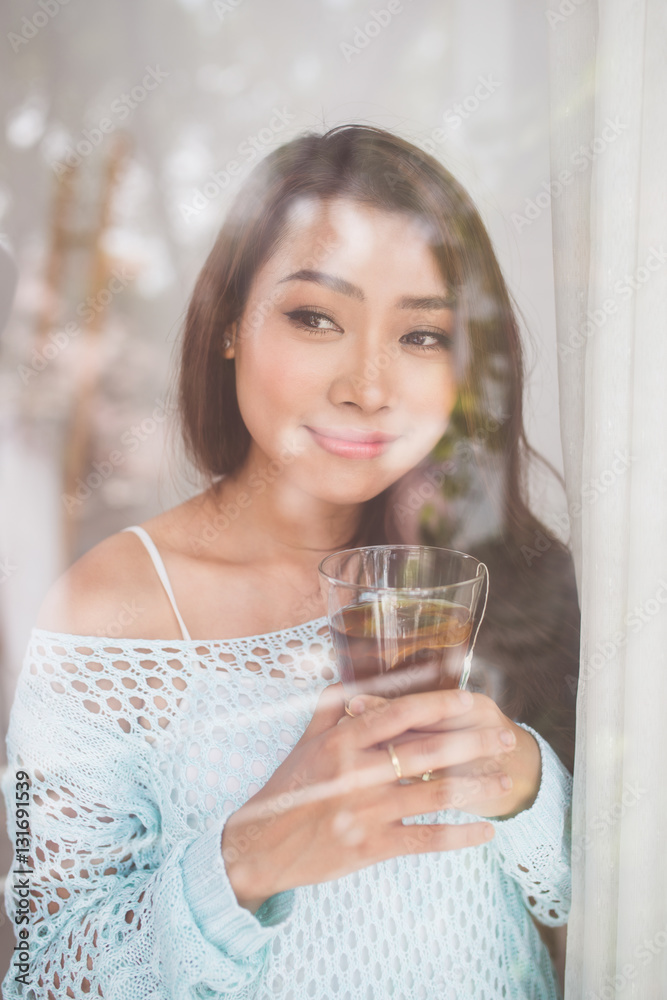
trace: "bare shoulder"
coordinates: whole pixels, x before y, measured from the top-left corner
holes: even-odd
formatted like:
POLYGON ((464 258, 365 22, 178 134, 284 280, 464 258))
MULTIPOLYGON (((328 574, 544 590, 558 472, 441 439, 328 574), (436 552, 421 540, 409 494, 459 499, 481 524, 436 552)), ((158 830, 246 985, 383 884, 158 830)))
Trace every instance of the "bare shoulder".
MULTIPOLYGON (((241 530, 240 517, 233 532, 226 532, 215 523, 215 505, 205 505, 204 494, 200 494, 142 523, 158 551, 174 595, 175 602, 191 636, 203 642, 263 634, 309 620, 321 612, 321 596, 315 568, 275 560, 271 564, 258 549, 252 527, 241 530)), ((122 531, 108 537, 84 554, 54 583, 43 602, 36 624, 39 629, 79 636, 93 636, 151 640, 181 640, 183 635, 177 616, 144 543, 134 532, 122 531)))
POLYGON ((37 628, 76 635, 133 638, 180 638, 181 633, 149 555, 140 539, 134 532, 124 531, 110 536, 89 550, 61 575, 51 587, 40 609, 36 624, 37 628))

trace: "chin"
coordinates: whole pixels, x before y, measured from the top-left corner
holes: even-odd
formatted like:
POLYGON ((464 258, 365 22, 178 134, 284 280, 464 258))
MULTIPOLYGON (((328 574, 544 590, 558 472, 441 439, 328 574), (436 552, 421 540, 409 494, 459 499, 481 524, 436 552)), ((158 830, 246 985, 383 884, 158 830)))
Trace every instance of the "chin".
MULTIPOLYGON (((398 479, 391 477, 363 478, 352 481, 345 482, 341 476, 337 477, 323 475, 316 478, 311 484, 311 493, 319 499, 329 503, 345 506, 363 503, 373 499, 396 483, 398 479)), ((397 478, 402 478, 403 473, 397 478)), ((349 476, 350 481, 354 477, 349 476)))

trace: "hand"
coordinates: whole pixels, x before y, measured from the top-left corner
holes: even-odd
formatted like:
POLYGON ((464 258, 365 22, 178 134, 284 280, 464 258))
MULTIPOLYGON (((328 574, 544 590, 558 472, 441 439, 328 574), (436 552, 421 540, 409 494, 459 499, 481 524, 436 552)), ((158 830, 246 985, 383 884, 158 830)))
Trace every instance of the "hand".
MULTIPOLYGON (((448 724, 459 727, 458 737, 445 733, 420 734, 418 745, 409 751, 414 757, 415 773, 429 767, 456 764, 449 749, 444 754, 437 747, 457 738, 460 758, 468 759, 474 747, 479 747, 481 736, 465 735, 470 707, 457 690, 405 696, 386 701, 382 711, 370 711, 353 719, 345 714, 342 684, 334 684, 323 690, 310 724, 292 751, 257 794, 229 817, 222 835, 222 852, 228 877, 240 904, 253 912, 270 896, 286 889, 329 881, 398 855, 450 850, 482 844, 495 835, 489 823, 404 825, 401 819, 453 807, 453 799, 463 804, 479 800, 499 803, 506 794, 500 783, 500 770, 478 776, 472 792, 468 778, 449 775, 447 779, 400 785, 383 741, 394 741, 407 731, 448 724)), ((486 752, 496 750, 493 729, 488 726, 484 736, 486 752)))
MULTIPOLYGON (((456 781, 457 786, 466 788, 465 809, 463 798, 452 802, 453 807, 477 815, 498 818, 508 818, 531 806, 538 794, 541 777, 541 757, 538 744, 532 735, 506 717, 489 696, 468 693, 472 703, 469 711, 402 734, 391 741, 404 776, 418 776, 432 769, 431 780, 456 781), (501 797, 486 798, 484 777, 496 777, 505 790, 501 797), (503 735, 509 742, 502 744, 503 735)), ((390 703, 386 699, 365 695, 353 698, 349 708, 354 713, 363 712, 362 718, 385 712, 390 703)), ((432 699, 433 693, 404 696, 411 699, 432 699)))

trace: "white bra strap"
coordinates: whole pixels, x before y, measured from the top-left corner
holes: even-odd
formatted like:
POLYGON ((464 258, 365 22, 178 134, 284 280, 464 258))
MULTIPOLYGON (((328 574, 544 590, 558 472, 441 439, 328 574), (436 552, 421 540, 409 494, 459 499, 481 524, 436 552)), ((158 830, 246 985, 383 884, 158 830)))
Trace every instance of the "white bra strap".
POLYGON ((132 531, 141 539, 149 554, 162 584, 166 592, 182 631, 184 640, 185 639, 190 641, 191 637, 187 629, 177 606, 174 594, 163 561, 155 544, 147 531, 140 526, 136 525, 122 529, 122 531, 132 531))

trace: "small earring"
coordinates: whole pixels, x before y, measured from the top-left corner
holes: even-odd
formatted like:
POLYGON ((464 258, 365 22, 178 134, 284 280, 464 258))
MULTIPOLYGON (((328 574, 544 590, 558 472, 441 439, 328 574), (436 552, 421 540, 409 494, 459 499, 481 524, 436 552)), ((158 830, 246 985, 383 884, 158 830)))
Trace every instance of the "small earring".
POLYGON ((223 344, 224 348, 227 349, 231 346, 231 341, 229 338, 225 338, 223 344))

